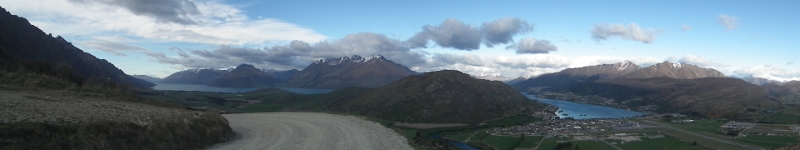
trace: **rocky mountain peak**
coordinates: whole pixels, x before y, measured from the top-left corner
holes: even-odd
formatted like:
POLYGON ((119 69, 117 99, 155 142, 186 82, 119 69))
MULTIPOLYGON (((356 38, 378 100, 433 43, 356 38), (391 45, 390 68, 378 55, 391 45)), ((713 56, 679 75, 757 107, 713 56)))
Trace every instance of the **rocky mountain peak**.
POLYGON ((620 71, 625 70, 633 70, 640 69, 640 66, 639 66, 632 62, 628 60, 622 62, 614 64, 613 68, 618 68, 616 69, 620 71))
POLYGON ((358 55, 352 55, 354 56, 347 57, 329 58, 321 59, 313 63, 317 64, 338 65, 344 63, 359 63, 377 61, 385 61, 386 59, 381 55, 376 55, 368 57, 365 58, 358 55))

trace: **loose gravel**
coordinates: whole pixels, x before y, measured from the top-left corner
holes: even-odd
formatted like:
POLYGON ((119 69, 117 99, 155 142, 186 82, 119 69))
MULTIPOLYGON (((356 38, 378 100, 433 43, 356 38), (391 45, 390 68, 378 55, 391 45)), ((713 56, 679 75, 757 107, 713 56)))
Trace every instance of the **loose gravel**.
POLYGON ((234 149, 241 150, 250 149, 254 150, 259 149, 289 149, 312 150, 324 149, 329 150, 364 150, 387 149, 397 150, 398 149, 412 149, 408 144, 406 139, 395 132, 376 123, 367 121, 353 116, 348 116, 320 113, 278 112, 272 113, 229 114, 223 115, 228 120, 230 125, 237 134, 237 136, 233 141, 219 144, 209 148, 215 150, 223 150, 234 149))

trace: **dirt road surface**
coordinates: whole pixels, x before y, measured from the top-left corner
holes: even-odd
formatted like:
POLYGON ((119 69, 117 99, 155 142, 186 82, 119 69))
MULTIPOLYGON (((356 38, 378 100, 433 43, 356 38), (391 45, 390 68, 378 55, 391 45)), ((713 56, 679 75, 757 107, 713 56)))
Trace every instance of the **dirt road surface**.
POLYGON ((356 117, 319 113, 279 112, 275 113, 226 114, 222 116, 228 119, 230 125, 237 135, 232 141, 218 144, 210 148, 213 150, 230 150, 234 149, 238 150, 285 149, 307 150, 330 149, 364 150, 385 149, 413 149, 407 144, 407 140, 393 131, 373 122, 367 121, 356 117))

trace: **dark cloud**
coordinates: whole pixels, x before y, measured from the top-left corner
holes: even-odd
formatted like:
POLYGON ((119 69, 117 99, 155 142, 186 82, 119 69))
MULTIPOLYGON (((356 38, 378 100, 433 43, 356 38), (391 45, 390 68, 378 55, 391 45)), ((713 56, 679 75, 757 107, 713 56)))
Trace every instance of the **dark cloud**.
POLYGON ((485 42, 484 42, 487 47, 492 47, 498 44, 506 44, 513 41, 513 36, 521 33, 525 33, 529 32, 533 30, 533 26, 526 21, 518 18, 502 18, 491 22, 487 22, 482 24, 482 30, 484 34, 485 42))
POLYGON ((635 41, 639 41, 645 43, 649 43, 654 40, 656 35, 661 33, 661 31, 653 29, 641 29, 638 25, 634 23, 630 23, 630 24, 626 26, 622 24, 601 24, 595 25, 591 32, 592 34, 592 38, 598 41, 602 40, 606 40, 610 37, 621 37, 621 38, 635 41))
POLYGON ((182 50, 173 50, 181 57, 170 57, 162 53, 146 53, 153 61, 168 64, 176 64, 191 68, 196 67, 225 68, 244 63, 253 64, 262 68, 289 69, 295 69, 302 68, 314 61, 323 58, 340 57, 344 56, 357 55, 367 56, 376 55, 382 55, 388 59, 406 66, 412 66, 419 65, 426 62, 424 52, 416 51, 412 50, 402 42, 396 39, 392 39, 380 34, 366 32, 362 33, 351 34, 337 41, 323 41, 312 45, 301 41, 293 41, 285 45, 278 45, 270 47, 260 48, 236 47, 223 45, 214 50, 190 50, 191 56, 185 58, 182 50))
POLYGON ((137 15, 151 17, 160 22, 165 22, 183 24, 195 24, 196 22, 191 19, 191 16, 201 14, 194 2, 187 0, 72 0, 70 1, 85 3, 99 3, 109 5, 122 7, 137 15))
POLYGON ((529 32, 533 30, 533 25, 524 20, 517 18, 502 18, 490 22, 486 22, 479 28, 468 25, 456 19, 447 19, 437 26, 426 25, 422 27, 422 31, 416 34, 404 42, 411 48, 428 48, 428 41, 432 41, 437 45, 441 47, 452 48, 462 50, 475 50, 480 48, 482 42, 488 47, 492 47, 499 44, 506 44, 513 41, 513 36, 523 33, 529 32))
POLYGON ((507 49, 511 49, 516 50, 517 55, 518 54, 544 54, 548 53, 552 51, 557 51, 557 47, 551 44, 550 41, 546 40, 537 40, 534 38, 524 38, 518 42, 510 45, 505 48, 507 49))
POLYGON ((118 56, 128 56, 122 52, 148 51, 147 49, 137 46, 126 44, 121 42, 113 41, 81 41, 83 42, 78 42, 78 43, 86 46, 92 49, 94 49, 106 52, 111 53, 118 56))
POLYGON ((425 48, 427 44, 427 40, 431 40, 441 47, 453 48, 461 50, 474 50, 479 49, 482 37, 481 31, 477 28, 468 25, 456 19, 447 19, 437 26, 426 25, 422 27, 423 31, 419 32, 407 41, 412 48, 425 48))

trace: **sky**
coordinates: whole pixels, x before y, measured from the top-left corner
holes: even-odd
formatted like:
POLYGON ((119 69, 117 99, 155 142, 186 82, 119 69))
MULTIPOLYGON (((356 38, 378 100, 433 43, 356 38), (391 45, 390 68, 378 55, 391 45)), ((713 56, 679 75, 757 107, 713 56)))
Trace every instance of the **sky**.
POLYGON ((567 68, 616 63, 628 60, 644 67, 666 61, 692 64, 717 70, 729 76, 751 76, 783 81, 800 80, 800 64, 796 63, 800 53, 797 35, 800 31, 800 1, 666 1, 503 1, 481 2, 457 1, 388 1, 218 0, 0 0, 0 6, 13 14, 27 18, 31 23, 46 32, 61 36, 79 48, 99 58, 108 60, 126 73, 162 77, 181 70, 196 68, 231 68, 243 63, 251 64, 259 68, 281 70, 296 69, 300 70, 319 59, 357 55, 366 56, 380 55, 418 72, 436 71, 446 69, 456 70, 475 75, 497 75, 510 78, 521 76, 533 76, 559 71, 567 68))

